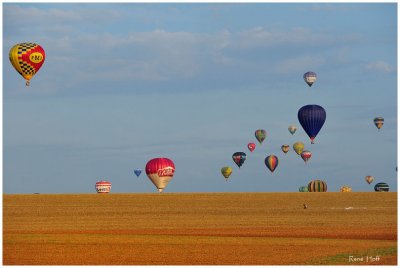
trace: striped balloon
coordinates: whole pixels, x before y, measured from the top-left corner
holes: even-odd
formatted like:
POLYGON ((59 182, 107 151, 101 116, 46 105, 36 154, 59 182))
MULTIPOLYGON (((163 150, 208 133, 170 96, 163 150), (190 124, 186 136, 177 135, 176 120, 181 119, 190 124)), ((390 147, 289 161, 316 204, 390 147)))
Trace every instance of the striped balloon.
POLYGON ((320 180, 312 180, 308 185, 308 191, 311 192, 326 192, 327 190, 327 185, 324 181, 320 180))
POLYGON ((273 173, 274 171, 277 167, 279 163, 279 158, 274 155, 270 155, 266 157, 264 163, 265 161, 265 164, 269 170, 273 173))
POLYGON ((308 192, 308 187, 306 186, 303 186, 299 187, 299 192, 308 192))
POLYGON ((389 191, 389 187, 387 183, 381 182, 379 183, 377 183, 374 188, 376 192, 387 192, 389 191))
POLYGON ((281 150, 286 154, 290 149, 290 146, 286 144, 285 144, 281 146, 281 150))
POLYGON ((342 192, 352 192, 352 188, 349 186, 345 185, 341 187, 340 190, 342 192))

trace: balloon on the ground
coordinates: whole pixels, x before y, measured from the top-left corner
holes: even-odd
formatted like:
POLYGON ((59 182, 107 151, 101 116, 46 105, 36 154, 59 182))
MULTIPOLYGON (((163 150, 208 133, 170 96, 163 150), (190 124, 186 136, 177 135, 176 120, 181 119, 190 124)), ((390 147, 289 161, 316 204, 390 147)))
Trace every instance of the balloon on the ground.
POLYGON ((352 192, 352 188, 349 186, 345 185, 341 187, 340 186, 340 191, 343 192, 352 192))
POLYGON ((259 143, 261 144, 265 139, 267 135, 267 132, 266 131, 262 129, 259 129, 255 131, 255 136, 259 143))
POLYGON ((96 188, 97 193, 109 193, 111 190, 111 183, 107 181, 103 181, 103 180, 101 181, 97 181, 95 185, 95 190, 96 188))
POLYGON ((240 168, 246 159, 246 154, 243 152, 235 152, 232 156, 233 161, 237 164, 239 168, 240 168))
POLYGON ((388 184, 384 182, 379 182, 381 183, 377 183, 374 188, 376 192, 388 192, 389 190, 389 186, 388 184))
POLYGON ((32 78, 39 70, 42 66, 45 60, 45 52, 43 48, 39 45, 34 43, 20 43, 15 45, 10 49, 9 54, 9 58, 11 63, 15 69, 26 81, 26 86, 29 86, 30 81, 32 78))
POLYGON ((170 181, 173 177, 174 176, 175 168, 174 162, 168 158, 154 158, 149 161, 146 165, 145 170, 147 175, 150 180, 156 187, 160 193, 164 190, 170 181))
POLYGON ((308 162, 312 155, 312 153, 311 152, 307 150, 303 150, 301 154, 301 157, 304 161, 306 163, 308 162))
POLYGON ((227 166, 222 168, 221 167, 221 172, 225 179, 226 182, 230 176, 231 175, 233 170, 232 169, 231 167, 227 166))
POLYGON ((301 155, 302 151, 303 153, 304 147, 304 143, 301 142, 297 142, 293 144, 293 148, 295 152, 299 155, 301 155))
POLYGON ((311 192, 326 192, 327 190, 327 186, 326 182, 325 182, 321 180, 313 180, 309 182, 308 187, 308 191, 311 192))
POLYGON ((277 156, 273 155, 270 155, 266 157, 264 163, 265 161, 265 164, 269 170, 273 173, 274 171, 277 167, 279 163, 279 160, 277 156))
POLYGON ((365 180, 366 180, 368 184, 370 184, 374 181, 374 177, 369 175, 368 174, 365 178, 365 180))
POLYGON ((324 108, 318 105, 306 105, 299 109, 298 114, 298 119, 301 125, 307 134, 310 138, 312 145, 314 142, 314 140, 324 124, 326 119, 326 112, 324 108))
POLYGON ((308 192, 308 186, 302 186, 300 187, 299 188, 299 192, 308 192))
POLYGON ((290 125, 288 128, 289 132, 293 135, 296 131, 297 129, 297 127, 293 125, 290 125))
POLYGON ((384 118, 382 117, 378 117, 374 118, 374 122, 375 126, 379 129, 377 130, 381 129, 384 123, 384 118))
POLYGON ((315 73, 311 71, 307 72, 303 75, 303 77, 304 81, 311 87, 315 81, 316 81, 317 77, 316 73, 315 73))
POLYGON ((249 145, 247 146, 251 153, 252 152, 255 150, 256 146, 256 144, 252 142, 247 144, 249 145))
POLYGON ((135 169, 134 172, 137 177, 139 177, 142 171, 141 169, 135 169))
POLYGON ((281 146, 281 150, 286 154, 290 149, 290 146, 286 144, 285 144, 281 146))

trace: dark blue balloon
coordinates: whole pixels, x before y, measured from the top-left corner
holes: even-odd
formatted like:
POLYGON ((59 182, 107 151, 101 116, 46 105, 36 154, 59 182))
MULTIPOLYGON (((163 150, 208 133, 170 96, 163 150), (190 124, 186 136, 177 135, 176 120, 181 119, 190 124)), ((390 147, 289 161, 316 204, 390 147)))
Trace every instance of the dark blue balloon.
POLYGON ((232 155, 233 160, 238 166, 240 168, 246 159, 246 154, 243 152, 237 152, 232 155))
POLYGON ((139 169, 135 169, 134 172, 135 173, 138 178, 139 176, 140 175, 142 171, 139 169))
POLYGON ((299 109, 298 114, 298 119, 301 125, 309 137, 310 137, 312 145, 314 143, 314 139, 317 135, 321 129, 325 122, 326 118, 326 113, 324 108, 318 105, 306 105, 299 109))

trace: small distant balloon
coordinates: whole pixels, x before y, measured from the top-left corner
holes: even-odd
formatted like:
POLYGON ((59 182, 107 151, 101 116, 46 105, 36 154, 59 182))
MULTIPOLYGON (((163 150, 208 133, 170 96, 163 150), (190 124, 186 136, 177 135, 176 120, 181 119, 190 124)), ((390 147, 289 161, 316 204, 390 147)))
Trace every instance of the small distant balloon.
POLYGON ((345 185, 341 187, 340 190, 342 192, 352 192, 352 188, 349 186, 345 185))
POLYGON ((312 155, 310 151, 306 150, 304 150, 303 152, 302 150, 301 157, 304 161, 306 163, 308 162, 312 155))
POLYGON ((302 186, 300 187, 299 188, 299 192, 308 192, 308 186, 302 186))
POLYGON ((281 146, 281 150, 286 154, 290 149, 290 146, 286 144, 285 144, 281 146))
POLYGON ((368 174, 365 178, 366 182, 369 184, 370 184, 374 181, 374 177, 369 175, 368 174))
POLYGON ((269 170, 273 173, 274 171, 277 167, 279 163, 279 158, 274 155, 270 155, 265 158, 265 164, 269 170))
POLYGON ((262 129, 259 129, 255 131, 255 136, 259 143, 261 144, 265 139, 267 135, 267 132, 266 131, 262 129))
POLYGON ((303 153, 304 147, 304 143, 301 142, 297 142, 293 144, 293 148, 295 152, 299 155, 301 155, 302 151, 303 153))
POLYGON ((317 77, 316 73, 315 73, 311 71, 307 72, 303 75, 304 82, 305 81, 309 86, 310 88, 314 83, 316 81, 317 77))
POLYGON ((382 117, 378 117, 374 118, 374 123, 375 125, 378 129, 379 130, 381 129, 384 123, 384 118, 382 117))
POLYGON ((256 144, 252 142, 247 144, 249 145, 247 146, 251 153, 252 152, 255 150, 256 146, 256 144))
POLYGON ((376 192, 388 192, 389 190, 389 186, 388 184, 384 182, 379 182, 381 183, 377 183, 374 188, 376 192))
POLYGON ((221 168, 221 172, 225 179, 226 182, 230 176, 231 175, 233 170, 232 169, 232 168, 228 166, 224 166, 226 167, 221 168))
POLYGON ((297 129, 297 127, 293 125, 290 125, 288 128, 289 132, 293 135, 296 131, 297 129))
POLYGON ((141 169, 135 169, 134 172, 137 177, 139 177, 142 171, 141 169))
POLYGON ((246 159, 246 154, 243 152, 235 152, 232 156, 233 161, 237 164, 239 168, 240 168, 246 159))

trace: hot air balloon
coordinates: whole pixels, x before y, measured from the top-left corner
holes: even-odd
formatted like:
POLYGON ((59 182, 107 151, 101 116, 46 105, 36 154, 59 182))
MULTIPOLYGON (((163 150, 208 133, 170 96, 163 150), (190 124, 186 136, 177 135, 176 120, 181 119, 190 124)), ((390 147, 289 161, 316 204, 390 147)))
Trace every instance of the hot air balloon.
POLYGON ((289 145, 285 144, 281 146, 281 149, 285 154, 289 151, 290 147, 289 145))
POLYGON ((252 152, 255 150, 256 146, 256 144, 252 142, 247 144, 249 145, 247 146, 251 153, 252 152))
POLYGON ((37 73, 43 64, 45 59, 45 52, 43 48, 39 45, 34 43, 20 43, 15 45, 10 49, 9 54, 9 58, 11 63, 15 69, 26 81, 26 86, 29 86, 30 81, 33 76, 37 73))
POLYGON ((341 187, 340 190, 342 192, 352 192, 352 188, 349 186, 345 185, 341 187))
POLYGON ((298 119, 301 125, 310 138, 312 145, 314 142, 314 140, 324 124, 326 119, 326 113, 324 108, 318 105, 306 105, 299 109, 298 114, 298 119))
POLYGON ((221 172, 224 177, 225 177, 225 181, 227 181, 229 177, 232 173, 232 168, 228 166, 221 168, 221 172))
POLYGON ((264 163, 265 161, 265 164, 269 170, 273 173, 274 171, 277 167, 279 163, 279 158, 274 155, 270 155, 266 157, 264 163))
POLYGON ((365 180, 369 183, 367 184, 371 184, 374 180, 374 177, 369 175, 365 177, 365 180))
POLYGON ((384 118, 382 117, 378 117, 374 118, 374 122, 375 126, 379 129, 377 130, 380 130, 384 123, 384 118))
POLYGON ((388 184, 384 182, 379 182, 381 183, 377 183, 374 188, 376 192, 388 192, 389 190, 389 186, 388 184))
POLYGON ((311 192, 326 192, 327 190, 327 185, 324 181, 320 180, 312 180, 308 185, 308 191, 311 192))
POLYGON ((299 192, 308 192, 308 187, 306 186, 303 186, 299 187, 299 192))
POLYGON ((157 188, 160 193, 164 190, 167 185, 174 175, 175 170, 175 166, 172 160, 171 160, 167 158, 154 158, 149 161, 146 165, 145 169, 148 177, 151 181, 157 188))
POLYGON ((258 140, 260 144, 264 141, 267 135, 266 131, 262 129, 259 129, 255 131, 255 136, 257 140, 258 140))
POLYGON ((134 172, 137 177, 139 177, 142 171, 141 169, 135 169, 134 172))
POLYGON ((293 148, 295 152, 299 155, 301 155, 302 152, 304 148, 304 144, 301 142, 297 142, 293 144, 293 148))
POLYGON ((246 154, 243 152, 235 152, 232 156, 233 161, 237 164, 239 168, 240 168, 246 159, 246 154))
POLYGON ((307 163, 309 159, 310 159, 312 155, 310 151, 306 150, 304 150, 301 154, 301 158, 303 159, 305 163, 307 163))
POLYGON ((111 183, 107 181, 97 181, 95 185, 95 190, 96 188, 97 193, 109 193, 111 189, 111 183))
POLYGON ((289 132, 293 135, 296 131, 297 129, 297 127, 293 125, 290 125, 288 128, 289 132))
POLYGON ((316 73, 309 71, 310 72, 306 72, 303 76, 304 81, 311 87, 315 81, 316 81, 317 77, 316 73))

